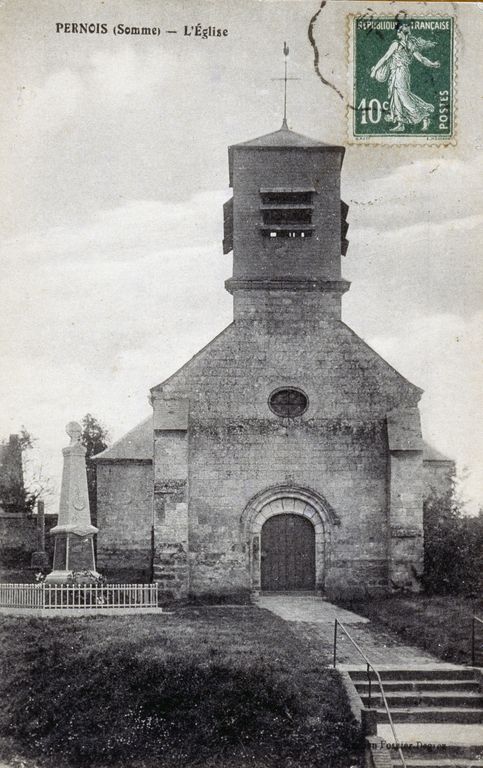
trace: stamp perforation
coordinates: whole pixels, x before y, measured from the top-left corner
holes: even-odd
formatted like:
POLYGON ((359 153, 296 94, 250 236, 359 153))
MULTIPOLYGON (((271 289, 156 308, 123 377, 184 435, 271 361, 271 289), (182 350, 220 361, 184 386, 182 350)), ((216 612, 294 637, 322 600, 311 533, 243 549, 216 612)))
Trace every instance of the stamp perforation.
MULTIPOLYGON (((398 18, 398 14, 393 14, 386 12, 377 13, 351 13, 346 16, 346 53, 348 65, 348 101, 346 115, 349 144, 360 146, 410 146, 442 147, 455 145, 457 133, 457 67, 458 63, 457 48, 457 20, 455 14, 431 13, 406 13, 404 17, 398 18), (406 26, 415 21, 446 21, 450 22, 449 33, 450 48, 448 60, 449 72, 449 87, 451 111, 451 133, 434 132, 384 131, 358 133, 354 130, 356 119, 355 113, 358 101, 356 93, 357 72, 356 23, 359 19, 369 22, 394 22, 394 27, 386 28, 397 33, 398 26, 406 26)), ((408 93, 428 108, 427 103, 414 94, 408 93)), ((380 29, 375 27, 374 31, 380 33, 380 29)), ((431 63, 426 60, 422 62, 427 65, 431 63)), ((375 97, 372 101, 380 103, 375 97)), ((427 47, 433 47, 430 42, 427 47)), ((425 39, 422 43, 429 43, 425 39)))

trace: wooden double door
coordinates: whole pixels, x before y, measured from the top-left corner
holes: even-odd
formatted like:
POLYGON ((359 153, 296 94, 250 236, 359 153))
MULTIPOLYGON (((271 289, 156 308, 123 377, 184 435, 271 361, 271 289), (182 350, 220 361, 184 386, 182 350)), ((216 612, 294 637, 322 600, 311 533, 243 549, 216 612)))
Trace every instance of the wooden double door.
POLYGON ((315 589, 315 534, 313 525, 307 518, 294 514, 286 513, 271 517, 263 525, 261 533, 261 590, 270 591, 311 590, 315 589))

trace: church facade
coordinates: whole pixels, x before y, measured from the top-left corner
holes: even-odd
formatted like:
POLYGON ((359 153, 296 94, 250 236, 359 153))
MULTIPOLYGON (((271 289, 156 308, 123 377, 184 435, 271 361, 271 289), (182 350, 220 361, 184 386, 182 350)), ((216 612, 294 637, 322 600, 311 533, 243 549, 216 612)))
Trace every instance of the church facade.
POLYGON ((285 122, 279 131, 229 148, 230 185, 234 196, 224 207, 224 253, 233 252, 233 275, 224 286, 233 295, 234 321, 175 374, 151 390, 153 415, 96 458, 98 497, 98 570, 132 578, 150 572, 169 596, 246 595, 266 591, 316 590, 330 597, 368 594, 402 588, 418 590, 423 566, 423 498, 432 486, 447 482, 453 463, 423 444, 418 406, 422 391, 403 377, 364 342, 341 320, 341 301, 350 284, 341 277, 341 257, 347 250, 347 207, 340 198, 340 180, 344 148, 319 142, 289 130, 285 122))

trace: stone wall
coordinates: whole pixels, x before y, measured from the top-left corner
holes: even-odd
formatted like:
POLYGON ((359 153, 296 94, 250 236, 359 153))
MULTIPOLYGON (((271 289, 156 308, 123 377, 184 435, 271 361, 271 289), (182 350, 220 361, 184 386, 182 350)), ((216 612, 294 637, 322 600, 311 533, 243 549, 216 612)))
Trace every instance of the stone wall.
MULTIPOLYGON (((188 461, 187 487, 189 511, 189 588, 193 594, 247 592, 250 588, 247 546, 240 533, 240 516, 253 495, 273 486, 291 484, 321 493, 334 509, 341 523, 331 531, 331 551, 325 587, 330 595, 382 590, 388 585, 388 567, 390 552, 388 450, 386 420, 387 412, 402 404, 414 408, 421 393, 392 369, 343 324, 319 314, 302 314, 298 303, 296 319, 287 312, 283 323, 279 315, 232 326, 167 382, 153 391, 155 412, 159 400, 189 400, 188 461), (306 413, 298 419, 280 419, 271 412, 267 403, 270 393, 279 386, 294 386, 303 390, 310 400, 306 413)), ((421 466, 415 466, 407 481, 420 484, 421 466)), ((169 468, 172 476, 184 477, 185 465, 169 468)), ((165 529, 166 538, 174 542, 177 533, 165 529)), ((416 509, 417 524, 422 523, 422 509, 416 509)), ((414 551, 414 558, 419 562, 420 552, 414 551)))
POLYGON ((98 489, 98 522, 99 532, 97 536, 97 565, 99 572, 111 581, 149 581, 151 573, 151 530, 153 519, 153 478, 152 463, 145 461, 99 461, 97 467, 98 489))
POLYGON ((157 494, 157 502, 162 508, 161 514, 156 514, 155 539, 155 553, 154 576, 165 596, 171 598, 185 598, 188 593, 188 516, 187 504, 183 501, 184 495, 184 487, 165 491, 164 498, 157 494))
POLYGON ((242 511, 253 496, 267 488, 282 485, 294 485, 321 493, 336 510, 342 523, 331 531, 332 554, 325 587, 331 591, 343 584, 358 584, 362 571, 374 586, 386 583, 386 549, 384 537, 378 534, 385 525, 386 477, 386 448, 383 422, 370 424, 345 420, 313 420, 285 426, 267 418, 226 420, 221 423, 192 422, 190 441, 192 460, 190 468, 190 515, 191 591, 227 589, 237 591, 251 588, 247 566, 247 542, 240 540, 239 521, 242 511))
MULTIPOLYGON (((31 569, 31 556, 33 552, 37 551, 38 545, 37 520, 36 515, 5 514, 0 514, 0 567, 12 569, 18 568, 31 569)), ((57 515, 49 515, 45 516, 45 550, 47 554, 49 564, 52 563, 54 546, 53 537, 49 536, 49 531, 57 522, 57 515)))
POLYGON ((37 527, 36 518, 32 515, 10 514, 0 514, 0 563, 2 568, 17 568, 30 567, 30 562, 31 554, 36 550, 37 544, 37 527))
POLYGON ((324 567, 317 566, 328 596, 360 595, 398 587, 416 588, 422 564, 422 522, 423 466, 418 404, 422 391, 403 378, 340 320, 341 296, 349 286, 341 277, 341 219, 340 172, 344 148, 318 144, 283 130, 274 135, 230 148, 230 182, 233 187, 233 277, 224 284, 234 297, 234 323, 165 382, 152 390, 154 444, 141 441, 143 431, 137 427, 124 440, 127 457, 139 446, 145 462, 118 461, 120 446, 112 448, 109 460, 98 459, 99 568, 140 565, 149 553, 151 529, 154 525, 154 573, 164 592, 172 597, 247 594, 253 587, 253 542, 263 540, 263 527, 256 538, 240 524, 248 504, 270 489, 284 487, 321 499, 332 512, 319 526, 324 528, 324 567), (261 189, 313 192, 312 230, 304 237, 264 237, 261 189), (282 420, 268 408, 271 393, 287 386, 304 391, 309 401, 304 415, 282 420))
POLYGON ((156 528, 155 535, 156 547, 155 576, 163 591, 170 597, 186 597, 189 583, 188 566, 188 519, 187 496, 188 466, 188 402, 184 400, 158 400, 154 408, 154 492, 156 515, 156 528))
POLYGON ((328 314, 340 319, 341 309, 341 292, 323 292, 316 290, 303 293, 303 298, 298 291, 272 291, 251 289, 246 291, 242 289, 234 292, 234 314, 238 325, 243 322, 268 324, 272 328, 285 325, 285 318, 288 312, 298 328, 310 310, 314 318, 328 314))

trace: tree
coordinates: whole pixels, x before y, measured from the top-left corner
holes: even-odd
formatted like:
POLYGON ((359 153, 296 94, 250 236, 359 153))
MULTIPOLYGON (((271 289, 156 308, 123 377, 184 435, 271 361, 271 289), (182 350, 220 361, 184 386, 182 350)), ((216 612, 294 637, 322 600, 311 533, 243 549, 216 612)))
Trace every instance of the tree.
POLYGON ((470 595, 479 592, 483 569, 483 518, 464 515, 464 504, 455 492, 455 485, 453 481, 452 487, 443 495, 432 494, 424 503, 424 587, 427 592, 435 594, 463 594, 470 595))
POLYGON ((26 453, 33 448, 36 439, 22 426, 20 433, 11 435, 8 443, 1 446, 0 499, 0 506, 10 512, 21 514, 32 513, 39 498, 44 497, 52 492, 50 481, 43 476, 41 468, 33 469, 26 453))
POLYGON ((97 418, 88 412, 83 418, 81 423, 82 427, 82 433, 81 442, 87 448, 86 458, 90 459, 93 456, 107 448, 109 444, 109 432, 97 418))
POLYGON ((91 519, 93 525, 97 525, 97 485, 96 464, 90 459, 94 456, 107 448, 109 444, 109 432, 105 427, 96 417, 88 412, 83 418, 81 423, 82 427, 81 443, 87 448, 86 457, 86 468, 91 519))
POLYGON ((20 449, 22 453, 28 449, 32 449, 35 442, 36 442, 37 438, 35 438, 28 432, 24 426, 22 426, 20 431, 20 435, 18 437, 18 441, 20 449))
POLYGON ((8 442, 1 445, 1 451, 0 462, 1 469, 0 480, 0 503, 3 509, 10 513, 21 514, 29 511, 29 499, 25 488, 23 474, 22 451, 18 434, 11 434, 8 442))

